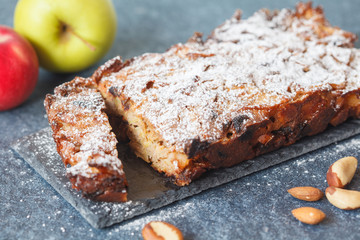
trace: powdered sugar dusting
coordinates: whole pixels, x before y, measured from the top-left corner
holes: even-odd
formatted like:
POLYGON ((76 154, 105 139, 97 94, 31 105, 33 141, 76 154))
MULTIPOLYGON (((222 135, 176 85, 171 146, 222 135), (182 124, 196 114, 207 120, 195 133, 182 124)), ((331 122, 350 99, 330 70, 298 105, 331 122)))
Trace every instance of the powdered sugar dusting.
POLYGON ((109 86, 114 86, 121 90, 122 94, 134 104, 135 111, 149 121, 163 138, 168 146, 174 145, 178 149, 184 148, 186 142, 196 138, 202 141, 216 141, 222 137, 224 125, 240 114, 254 118, 250 109, 276 105, 293 100, 304 91, 340 91, 344 92, 359 88, 360 52, 356 49, 343 47, 351 44, 351 39, 345 37, 345 32, 337 28, 333 29, 332 35, 319 37, 314 26, 318 20, 317 16, 309 19, 296 17, 293 11, 285 9, 278 12, 259 11, 247 20, 230 19, 216 29, 207 41, 203 44, 199 41, 191 41, 185 44, 175 45, 163 54, 146 54, 134 59, 133 63, 120 71, 102 79, 103 82, 110 82, 109 86))

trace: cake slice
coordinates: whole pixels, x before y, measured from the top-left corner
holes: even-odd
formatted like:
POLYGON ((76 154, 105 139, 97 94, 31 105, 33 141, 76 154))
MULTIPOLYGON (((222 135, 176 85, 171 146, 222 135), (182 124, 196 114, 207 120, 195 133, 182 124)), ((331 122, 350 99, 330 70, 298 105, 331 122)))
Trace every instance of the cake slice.
POLYGON ((286 9, 278 11, 261 10, 246 20, 241 20, 239 12, 232 18, 214 30, 207 40, 203 41, 200 34, 195 34, 187 43, 174 45, 164 53, 155 53, 147 54, 122 62, 120 58, 115 58, 97 70, 91 78, 106 101, 107 105, 127 123, 126 130, 132 148, 137 156, 150 163, 153 168, 171 178, 180 186, 186 185, 209 169, 231 166, 240 162, 293 143, 302 137, 316 134, 326 129, 329 124, 336 126, 350 117, 360 118, 360 50, 352 48, 356 38, 353 34, 332 26, 326 21, 321 8, 312 8, 310 4, 299 4, 295 11, 286 9))
POLYGON ((95 89, 90 79, 76 78, 72 81, 61 85, 56 88, 54 95, 47 95, 45 101, 45 105, 50 125, 53 131, 53 136, 57 145, 57 149, 66 167, 66 173, 74 188, 81 191, 84 197, 99 201, 118 202, 123 202, 127 200, 127 183, 123 169, 116 147, 117 141, 115 136, 109 123, 108 117, 105 112, 105 103, 99 91, 95 89))

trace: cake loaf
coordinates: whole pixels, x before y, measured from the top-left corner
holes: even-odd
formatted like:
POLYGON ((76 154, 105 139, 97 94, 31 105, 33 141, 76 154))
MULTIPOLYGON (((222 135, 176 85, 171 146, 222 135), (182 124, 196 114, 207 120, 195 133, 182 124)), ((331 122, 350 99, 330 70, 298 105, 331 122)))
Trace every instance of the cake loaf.
POLYGON ((331 25, 327 22, 320 7, 312 8, 311 4, 299 3, 295 11, 286 9, 278 11, 260 10, 246 20, 241 20, 241 14, 238 10, 233 17, 215 29, 206 41, 202 40, 201 34, 197 33, 186 43, 174 45, 164 53, 150 53, 122 62, 120 58, 115 58, 97 70, 92 77, 94 82, 106 101, 108 106, 127 123, 126 130, 132 148, 137 156, 150 163, 153 168, 173 179, 176 184, 182 186, 188 184, 207 170, 231 166, 240 162, 293 143, 302 137, 316 134, 326 129, 329 124, 336 126, 350 117, 360 117, 360 83, 359 79, 360 67, 360 51, 352 47, 356 36, 331 25))
POLYGON ((127 183, 121 162, 118 158, 118 153, 116 147, 117 142, 115 134, 112 131, 107 114, 105 112, 105 103, 99 91, 94 88, 90 79, 76 78, 73 81, 63 84, 56 88, 54 95, 47 95, 45 101, 45 105, 50 125, 53 131, 53 136, 57 146, 57 150, 61 157, 66 167, 66 173, 74 188, 81 191, 84 197, 99 201, 118 202, 123 202, 127 200, 127 183))
POLYGON ((115 136, 109 123, 106 111, 116 115, 121 126, 112 126, 118 133, 118 139, 128 138, 130 146, 137 156, 149 163, 153 168, 169 177, 179 186, 186 185, 210 169, 232 166, 243 161, 293 143, 303 137, 313 135, 325 130, 329 124, 335 126, 351 117, 360 118, 360 51, 352 46, 357 36, 329 24, 320 7, 314 8, 309 4, 300 3, 295 10, 284 9, 278 11, 260 10, 246 20, 241 20, 241 12, 237 11, 233 17, 215 29, 204 42, 200 33, 196 33, 185 44, 176 44, 164 53, 148 53, 123 62, 120 57, 116 57, 97 69, 91 77, 86 79, 78 78, 57 88, 54 95, 48 95, 45 104, 59 152, 65 164, 70 164, 67 172, 73 185, 89 197, 106 201, 115 199, 107 196, 125 196, 126 182, 120 161, 117 157, 115 136))

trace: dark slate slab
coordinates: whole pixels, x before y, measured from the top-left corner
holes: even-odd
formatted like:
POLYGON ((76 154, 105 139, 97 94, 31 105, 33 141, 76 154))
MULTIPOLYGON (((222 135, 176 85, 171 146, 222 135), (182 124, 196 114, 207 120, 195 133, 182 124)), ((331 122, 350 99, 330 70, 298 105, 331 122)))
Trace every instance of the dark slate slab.
POLYGON ((342 140, 360 133, 360 120, 351 120, 335 128, 330 128, 317 136, 307 137, 295 144, 242 163, 230 168, 214 170, 209 172, 188 186, 182 187, 178 187, 172 184, 164 177, 153 170, 144 162, 136 157, 128 150, 126 146, 119 146, 120 157, 124 163, 124 167, 129 183, 129 201, 125 203, 104 203, 96 202, 82 198, 80 193, 72 189, 70 183, 64 175, 65 170, 59 156, 56 151, 55 144, 52 139, 50 128, 46 128, 36 133, 17 140, 11 147, 24 159, 52 186, 93 226, 97 228, 102 228, 115 224, 169 204, 209 189, 275 165, 338 141, 342 140))

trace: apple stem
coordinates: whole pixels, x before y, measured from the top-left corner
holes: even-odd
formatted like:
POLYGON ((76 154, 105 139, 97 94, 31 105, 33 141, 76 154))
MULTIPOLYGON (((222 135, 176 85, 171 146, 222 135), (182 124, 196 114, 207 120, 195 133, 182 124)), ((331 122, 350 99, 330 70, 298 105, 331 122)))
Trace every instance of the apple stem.
POLYGON ((79 35, 68 25, 62 22, 61 23, 61 29, 62 33, 68 33, 72 34, 83 42, 91 51, 95 51, 96 49, 96 47, 91 44, 79 35))

